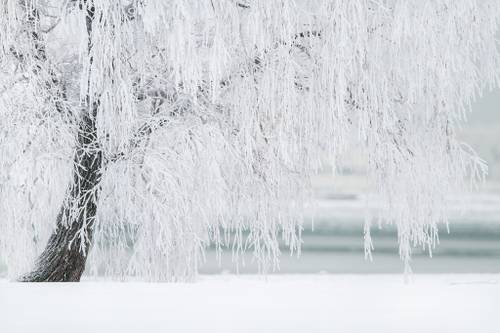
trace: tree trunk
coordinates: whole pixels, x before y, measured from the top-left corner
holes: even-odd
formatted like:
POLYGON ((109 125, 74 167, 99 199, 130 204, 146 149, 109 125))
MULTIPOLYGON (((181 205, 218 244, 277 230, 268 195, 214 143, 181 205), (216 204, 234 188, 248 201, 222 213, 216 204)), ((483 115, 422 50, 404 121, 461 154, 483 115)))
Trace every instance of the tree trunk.
POLYGON ((91 112, 87 112, 80 123, 73 175, 73 182, 68 192, 68 196, 63 204, 57 219, 56 229, 51 236, 45 249, 38 259, 34 270, 18 279, 24 282, 75 282, 79 281, 84 270, 88 253, 92 243, 92 236, 97 207, 97 203, 102 166, 102 156, 97 140, 97 133, 95 121, 95 113, 98 105, 94 105, 91 112))
MULTIPOLYGON (((93 102, 89 92, 86 97, 86 107, 79 125, 76 149, 74 160, 73 181, 69 189, 67 197, 62 205, 56 221, 56 228, 50 238, 46 247, 36 262, 34 270, 18 279, 22 282, 78 282, 84 272, 87 258, 92 242, 94 221, 96 217, 99 186, 103 164, 101 151, 97 136, 96 118, 99 101, 93 102)), ((95 8, 92 0, 82 0, 79 8, 86 11, 86 25, 88 40, 88 53, 92 46, 92 25, 95 15, 95 8)), ((44 48, 37 46, 37 59, 46 60, 44 48)), ((37 10, 33 8, 29 12, 31 21, 39 20, 37 10)), ((33 37, 39 46, 39 37, 36 33, 33 37)), ((90 58, 91 64, 94 59, 90 58)))

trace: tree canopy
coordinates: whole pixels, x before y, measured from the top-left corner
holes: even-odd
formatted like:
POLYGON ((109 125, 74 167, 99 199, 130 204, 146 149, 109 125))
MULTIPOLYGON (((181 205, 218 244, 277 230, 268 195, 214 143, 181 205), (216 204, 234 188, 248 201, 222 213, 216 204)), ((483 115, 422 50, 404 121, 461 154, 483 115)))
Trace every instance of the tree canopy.
MULTIPOLYGON (((294 252, 300 251, 303 210, 309 202, 310 177, 321 168, 325 156, 336 170, 352 138, 365 149, 374 198, 384 203, 379 212, 366 220, 365 243, 367 257, 371 252, 370 224, 377 222, 397 225, 400 254, 408 269, 414 245, 431 250, 436 243, 438 223, 447 223, 447 195, 476 185, 486 175, 487 167, 471 148, 457 139, 456 131, 465 121, 472 101, 486 89, 498 86, 500 60, 496 36, 500 20, 499 0, 147 0, 0 0, 0 254, 6 259, 11 277, 25 271, 45 246, 63 201, 70 207, 64 217, 67 224, 88 211, 68 201, 68 191, 78 191, 72 183, 75 149, 102 159, 99 182, 79 194, 79 199, 96 201, 97 211, 90 230, 87 223, 78 226, 78 239, 93 238, 89 272, 103 266, 108 275, 136 275, 150 279, 185 280, 194 276, 207 246, 229 247, 237 259, 243 251, 252 251, 263 272, 277 267, 281 240, 294 252), (96 127, 91 139, 79 125, 86 116, 96 127), (77 137, 91 142, 79 147, 77 137)), ((86 242, 79 242, 79 251, 87 252, 86 242)))

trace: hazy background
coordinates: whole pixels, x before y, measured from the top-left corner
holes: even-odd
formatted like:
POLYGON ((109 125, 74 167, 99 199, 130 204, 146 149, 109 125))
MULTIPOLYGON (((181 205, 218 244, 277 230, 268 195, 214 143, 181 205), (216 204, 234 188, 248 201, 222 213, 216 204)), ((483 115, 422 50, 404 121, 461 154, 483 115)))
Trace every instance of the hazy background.
MULTIPOLYGON (((373 227, 372 236, 374 243, 373 262, 364 260, 363 239, 363 230, 365 202, 363 194, 366 189, 363 156, 360 151, 353 151, 346 159, 342 174, 334 179, 327 171, 314 178, 315 195, 318 200, 313 232, 309 220, 305 224, 303 251, 300 259, 288 255, 287 249, 283 249, 280 273, 396 273, 403 271, 403 265, 399 259, 396 229, 390 226, 373 227)), ((415 273, 500 273, 500 89, 487 93, 473 105, 473 111, 470 115, 469 122, 460 131, 460 138, 473 147, 489 166, 489 174, 486 182, 480 191, 456 199, 452 205, 450 233, 443 227, 440 233, 440 244, 433 252, 433 258, 426 252, 416 249, 413 258, 412 267, 415 273)), ((223 254, 221 268, 211 252, 207 258, 207 263, 200 269, 204 273, 236 272, 235 266, 232 262, 230 253, 223 254)), ((257 271, 256 265, 252 262, 251 256, 247 255, 246 265, 238 268, 241 273, 253 273, 257 271)))

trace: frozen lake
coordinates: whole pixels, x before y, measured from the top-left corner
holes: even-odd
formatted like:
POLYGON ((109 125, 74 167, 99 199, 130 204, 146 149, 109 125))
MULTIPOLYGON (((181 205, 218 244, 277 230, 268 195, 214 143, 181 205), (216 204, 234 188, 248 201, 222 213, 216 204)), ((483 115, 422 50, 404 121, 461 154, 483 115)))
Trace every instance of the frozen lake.
MULTIPOLYGON (((301 257, 291 256, 283 247, 278 274, 314 274, 318 273, 357 274, 394 274, 403 272, 403 265, 398 255, 396 232, 394 228, 386 227, 382 230, 375 229, 372 234, 375 245, 375 249, 373 253, 373 263, 364 259, 362 221, 343 223, 339 222, 326 227, 317 227, 314 232, 306 231, 303 236, 304 242, 301 257)), ((427 252, 416 249, 412 261, 412 267, 415 273, 500 273, 500 223, 475 223, 470 222, 463 224, 457 223, 451 225, 451 234, 441 229, 440 238, 440 245, 432 252, 434 257, 430 258, 427 252)), ((232 261, 231 252, 227 249, 223 254, 220 266, 213 250, 208 250, 207 255, 207 262, 200 267, 200 272, 204 274, 237 273, 236 266, 232 261)), ((257 273, 256 264, 252 262, 251 253, 246 253, 245 258, 245 266, 240 265, 239 272, 245 274, 257 273)), ((0 277, 5 274, 5 266, 0 265, 0 277)))
MULTIPOLYGON (((305 222, 303 250, 300 258, 288 254, 287 249, 283 247, 279 274, 315 274, 320 272, 350 274, 394 274, 403 272, 403 265, 399 258, 396 231, 394 227, 384 226, 382 230, 374 226, 372 232, 375 249, 373 253, 373 262, 365 261, 363 246, 363 224, 364 202, 360 197, 348 197, 344 200, 336 199, 325 199, 320 201, 317 208, 314 231, 311 231, 311 222, 305 222)), ((411 268, 417 273, 500 273, 500 194, 478 195, 466 199, 467 212, 460 215, 460 205, 456 203, 450 226, 450 234, 443 226, 440 231, 440 244, 433 252, 433 258, 429 258, 428 252, 415 249, 411 268)), ((223 253, 220 267, 213 250, 207 252, 207 261, 199 270, 203 274, 236 273, 236 266, 232 263, 231 252, 227 250, 223 253)), ((239 266, 239 272, 249 274, 257 272, 257 267, 252 262, 251 254, 247 253, 244 266, 239 266)), ((0 265, 0 277, 5 274, 5 266, 0 265)))
MULTIPOLYGON (((303 252, 299 258, 289 255, 284 248, 280 262, 280 273, 316 273, 321 272, 351 274, 363 274, 400 273, 404 269, 399 257, 395 229, 386 227, 383 231, 375 230, 373 234, 375 249, 372 262, 365 260, 363 246, 362 227, 342 229, 339 224, 337 230, 318 230, 314 232, 306 232, 304 236, 303 252)), ((412 261, 412 269, 418 273, 500 273, 500 224, 482 224, 480 228, 469 224, 464 225, 454 225, 450 234, 443 230, 440 235, 440 245, 434 250, 432 259, 426 251, 416 249, 412 261)), ((220 267, 215 257, 215 252, 211 251, 207 255, 207 263, 201 267, 201 272, 207 274, 214 274, 224 272, 236 273, 230 252, 225 252, 222 256, 222 263, 220 267)), ((249 253, 245 258, 246 265, 240 268, 241 273, 255 273, 257 269, 249 253)))
MULTIPOLYGON (((329 197, 330 193, 326 193, 318 203, 315 213, 314 231, 311 231, 311 222, 304 223, 303 244, 303 251, 300 258, 288 256, 287 249, 283 248, 280 266, 280 273, 316 273, 320 272, 353 274, 374 273, 379 274, 388 273, 392 274, 402 272, 403 266, 398 255, 397 233, 394 227, 384 225, 381 230, 376 226, 372 226, 372 236, 375 248, 373 252, 373 262, 364 260, 363 230, 365 202, 361 196, 352 195, 329 197)), ((500 194, 495 193, 478 194, 452 201, 451 210, 450 234, 444 225, 439 230, 440 243, 433 251, 433 257, 430 259, 428 252, 417 248, 414 252, 412 263, 413 270, 418 273, 500 273, 500 194)), ((201 267, 201 272, 207 274, 226 272, 236 273, 230 251, 223 254, 221 268, 215 258, 215 252, 207 254, 207 263, 201 267)), ((244 267, 240 267, 240 272, 254 274, 257 270, 256 265, 252 264, 251 256, 247 254, 244 267)))

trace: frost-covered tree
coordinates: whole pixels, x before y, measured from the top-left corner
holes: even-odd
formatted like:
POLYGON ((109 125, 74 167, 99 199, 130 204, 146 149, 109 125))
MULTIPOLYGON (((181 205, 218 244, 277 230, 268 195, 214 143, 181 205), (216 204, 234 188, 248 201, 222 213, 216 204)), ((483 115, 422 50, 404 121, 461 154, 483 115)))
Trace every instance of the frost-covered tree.
MULTIPOLYGON (((49 0, 0 0, 0 253, 5 259, 12 277, 35 268, 20 279, 26 281, 78 281, 87 264, 90 273, 100 268, 111 276, 134 275, 156 280, 184 280, 193 277, 208 245, 231 248, 236 259, 244 251, 252 251, 262 272, 277 267, 281 241, 293 252, 300 251, 303 208, 308 203, 309 181, 326 155, 336 169, 351 137, 366 148, 368 172, 376 197, 385 202, 376 220, 397 225, 400 254, 408 269, 413 246, 432 249, 436 243, 438 223, 447 223, 446 198, 448 193, 461 190, 483 178, 487 168, 468 146, 458 141, 454 132, 465 119, 471 103, 484 89, 498 85, 500 59, 495 36, 499 26, 500 2, 496 0, 49 0)), ((371 255, 370 225, 373 218, 367 218, 365 232, 366 255, 371 255)))

